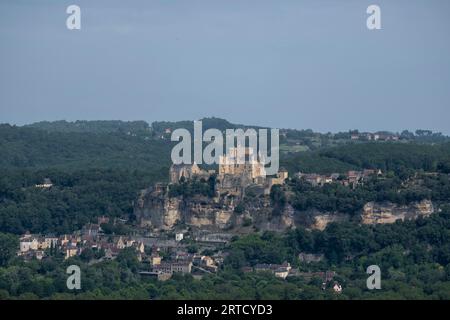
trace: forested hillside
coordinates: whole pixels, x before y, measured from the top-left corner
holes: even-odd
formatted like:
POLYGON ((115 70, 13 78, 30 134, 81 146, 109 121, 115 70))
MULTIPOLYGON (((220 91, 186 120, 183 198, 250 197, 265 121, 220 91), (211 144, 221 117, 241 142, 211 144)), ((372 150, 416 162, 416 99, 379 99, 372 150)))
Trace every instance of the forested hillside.
POLYGON ((86 132, 64 132, 48 131, 32 128, 17 127, 8 125, 0 125, 0 148, 1 152, 0 165, 1 169, 36 168, 58 168, 65 170, 96 168, 116 168, 139 169, 157 171, 163 167, 167 167, 169 163, 171 146, 170 142, 117 132, 98 133, 86 132))
POLYGON ((99 128, 106 123, 89 123, 82 132, 65 132, 71 129, 57 123, 55 128, 49 129, 53 124, 45 126, 47 130, 25 127, 18 127, 0 124, 0 231, 20 234, 26 231, 58 234, 75 231, 88 221, 94 221, 98 215, 131 218, 132 203, 139 191, 158 181, 166 181, 169 168, 171 142, 150 138, 140 135, 133 135, 113 129, 110 123, 106 126, 112 130, 99 128), (45 178, 49 178, 54 185, 50 190, 36 188, 45 178))

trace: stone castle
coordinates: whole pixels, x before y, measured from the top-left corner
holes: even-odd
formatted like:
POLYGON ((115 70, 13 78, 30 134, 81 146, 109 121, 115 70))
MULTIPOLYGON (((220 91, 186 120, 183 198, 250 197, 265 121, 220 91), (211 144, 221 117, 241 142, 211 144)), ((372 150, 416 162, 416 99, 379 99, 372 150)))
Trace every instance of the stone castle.
POLYGON ((211 177, 215 178, 214 190, 215 194, 212 198, 199 194, 189 198, 179 197, 171 197, 169 193, 170 185, 163 183, 158 183, 142 191, 135 203, 134 212, 141 227, 150 227, 156 230, 172 230, 178 226, 189 226, 202 229, 219 231, 224 229, 244 227, 246 221, 251 220, 253 225, 263 230, 283 230, 293 225, 292 215, 293 211, 289 205, 280 216, 273 218, 270 203, 269 195, 272 185, 283 184, 288 175, 287 171, 281 169, 276 176, 266 176, 263 163, 256 161, 252 149, 245 149, 246 161, 238 165, 234 160, 238 154, 238 150, 232 148, 226 156, 220 158, 218 170, 203 170, 195 163, 191 165, 184 164, 171 166, 169 174, 169 183, 173 185, 185 181, 198 179, 207 180, 211 177), (239 214, 235 212, 236 207, 247 194, 250 200, 244 206, 244 210, 239 214))
POLYGON ((253 149, 248 147, 243 150, 238 150, 238 148, 229 148, 229 152, 225 156, 220 156, 219 162, 218 173, 214 170, 203 170, 196 164, 191 164, 172 165, 169 174, 169 180, 171 184, 175 184, 183 180, 187 181, 195 178, 202 179, 208 179, 211 175, 216 175, 216 190, 219 195, 231 195, 240 198, 244 196, 246 189, 250 188, 258 193, 269 194, 270 190, 273 185, 282 185, 288 177, 288 172, 282 168, 275 177, 267 177, 264 165, 261 161, 258 161, 253 149), (240 161, 244 163, 238 163, 237 159, 240 151, 244 154, 245 161, 240 161))

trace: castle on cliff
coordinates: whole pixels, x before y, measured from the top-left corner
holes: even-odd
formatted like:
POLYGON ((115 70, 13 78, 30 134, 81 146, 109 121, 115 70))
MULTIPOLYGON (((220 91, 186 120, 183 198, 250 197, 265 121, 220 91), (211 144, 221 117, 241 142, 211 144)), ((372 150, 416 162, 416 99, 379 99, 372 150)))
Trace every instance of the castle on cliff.
POLYGON ((282 168, 275 177, 267 177, 264 165, 261 161, 258 161, 257 157, 252 148, 245 147, 243 151, 233 146, 226 155, 219 157, 219 162, 218 173, 214 170, 202 170, 196 163, 192 164, 175 164, 170 167, 169 176, 169 180, 171 184, 178 184, 181 180, 186 181, 194 179, 208 179, 215 174, 216 178, 216 192, 220 195, 231 195, 239 198, 244 196, 246 189, 251 188, 258 193, 269 194, 270 190, 273 185, 282 185, 288 177, 288 172, 282 168), (237 161, 240 154, 244 155, 242 161, 237 161))

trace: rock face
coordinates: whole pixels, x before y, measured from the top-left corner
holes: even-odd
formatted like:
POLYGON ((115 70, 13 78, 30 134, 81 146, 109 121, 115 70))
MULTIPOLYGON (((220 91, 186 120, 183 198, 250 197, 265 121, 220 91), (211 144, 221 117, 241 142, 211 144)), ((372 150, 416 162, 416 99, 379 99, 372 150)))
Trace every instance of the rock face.
MULTIPOLYGON (((433 203, 427 199, 422 201, 409 204, 410 205, 401 206, 391 203, 383 203, 369 202, 364 206, 360 216, 362 224, 382 224, 393 223, 398 220, 410 220, 417 219, 419 216, 426 217, 430 216, 434 211, 433 203)), ((329 223, 336 222, 342 222, 351 220, 350 216, 343 213, 318 213, 316 212, 313 217, 313 222, 309 225, 311 229, 324 230, 329 223)))
POLYGON ((383 203, 383 204, 371 202, 368 203, 364 206, 361 218, 363 224, 380 224, 393 223, 398 220, 410 220, 418 218, 420 216, 427 217, 433 213, 434 211, 433 203, 427 199, 420 202, 413 203, 407 206, 400 206, 390 203, 383 203))
POLYGON ((180 205, 180 199, 167 197, 164 190, 158 186, 148 190, 142 191, 135 207, 135 214, 137 214, 140 220, 141 226, 157 226, 162 229, 172 229, 177 222, 181 220, 181 214, 179 209, 180 205), (146 196, 149 194, 153 195, 150 197, 146 196))
POLYGON ((316 229, 322 231, 324 230, 329 223, 336 222, 342 222, 347 221, 351 218, 348 215, 337 213, 333 214, 320 214, 315 216, 314 218, 314 222, 311 227, 312 229, 316 229))
POLYGON ((235 213, 234 199, 224 198, 209 198, 205 196, 197 196, 186 199, 182 197, 169 197, 165 186, 162 185, 150 188, 141 192, 134 209, 134 212, 142 227, 151 227, 155 229, 168 230, 172 229, 178 224, 182 224, 200 229, 215 230, 220 230, 253 226, 261 230, 266 230, 281 231, 291 227, 295 227, 294 220, 294 210, 290 205, 286 205, 284 209, 275 215, 268 199, 266 198, 257 198, 247 203, 242 213, 235 213))
MULTIPOLYGON (((163 185, 157 185, 146 190, 142 191, 136 203, 134 210, 136 216, 141 225, 163 230, 171 230, 179 224, 190 226, 195 228, 216 231, 233 229, 250 232, 256 228, 260 230, 281 231, 301 225, 313 229, 324 230, 330 222, 342 222, 351 220, 358 221, 358 216, 352 218, 348 214, 336 212, 296 212, 292 206, 287 203, 282 210, 274 210, 268 197, 257 197, 245 202, 244 209, 236 213, 233 198, 222 197, 210 198, 203 196, 197 196, 186 199, 182 197, 169 197, 167 193, 167 187, 163 185)), ((433 203, 429 199, 405 206, 401 206, 390 203, 378 203, 370 202, 365 205, 360 216, 362 224, 374 224, 393 223, 397 220, 407 220, 430 216, 434 211, 433 203)))

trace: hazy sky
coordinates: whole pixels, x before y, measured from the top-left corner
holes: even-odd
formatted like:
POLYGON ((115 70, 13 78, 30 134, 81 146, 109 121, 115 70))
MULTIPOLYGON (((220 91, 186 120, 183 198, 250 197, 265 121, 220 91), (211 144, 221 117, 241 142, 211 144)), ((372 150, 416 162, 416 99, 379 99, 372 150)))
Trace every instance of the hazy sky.
POLYGON ((450 134, 450 0, 442 0, 142 0, 117 1, 111 0, 0 0, 0 121, 21 124, 43 120, 112 119, 148 121, 194 119, 209 116, 223 117, 233 122, 288 128, 311 128, 323 132, 353 129, 372 130, 432 129, 450 134), (369 31, 366 26, 366 10, 369 4, 378 4, 382 11, 382 30, 369 31), (80 5, 82 12, 81 30, 70 31, 66 27, 66 7, 71 4, 80 5))

